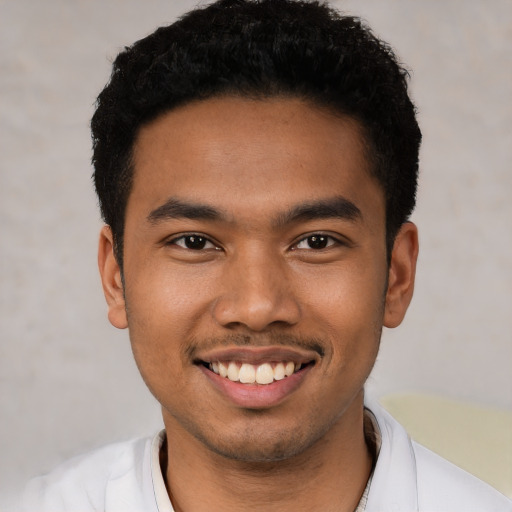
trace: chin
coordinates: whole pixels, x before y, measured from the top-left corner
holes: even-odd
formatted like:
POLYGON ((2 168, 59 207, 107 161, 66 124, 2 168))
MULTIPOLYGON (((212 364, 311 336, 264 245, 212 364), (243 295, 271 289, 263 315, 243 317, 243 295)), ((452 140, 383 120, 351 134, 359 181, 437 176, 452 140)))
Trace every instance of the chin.
POLYGON ((197 435, 197 439, 213 452, 229 460, 251 463, 271 463, 289 460, 306 452, 316 444, 326 433, 328 427, 316 431, 312 429, 308 431, 304 431, 299 428, 292 429, 272 430, 266 427, 246 429, 242 432, 223 432, 215 439, 208 435, 197 435))
POLYGON ((267 443, 264 444, 260 442, 252 444, 244 443, 243 446, 210 446, 209 448, 216 453, 226 459, 242 462, 251 463, 271 463, 278 462, 290 459, 298 455, 303 451, 303 447, 286 441, 267 443))

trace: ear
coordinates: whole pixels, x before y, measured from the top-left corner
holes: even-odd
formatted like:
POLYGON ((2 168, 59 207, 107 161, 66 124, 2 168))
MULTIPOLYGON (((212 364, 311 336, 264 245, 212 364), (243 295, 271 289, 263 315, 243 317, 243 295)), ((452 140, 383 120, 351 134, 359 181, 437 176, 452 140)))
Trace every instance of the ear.
POLYGON ((108 317, 111 324, 117 328, 122 329, 127 328, 128 324, 127 320, 125 300, 120 268, 115 257, 114 249, 113 235, 110 226, 104 226, 100 233, 98 253, 98 264, 101 277, 104 294, 108 305, 108 317))
POLYGON ((413 295, 417 257, 419 248, 417 227, 411 222, 404 223, 396 236, 392 252, 388 278, 388 285, 385 302, 384 325, 391 328, 397 327, 402 322, 413 295))

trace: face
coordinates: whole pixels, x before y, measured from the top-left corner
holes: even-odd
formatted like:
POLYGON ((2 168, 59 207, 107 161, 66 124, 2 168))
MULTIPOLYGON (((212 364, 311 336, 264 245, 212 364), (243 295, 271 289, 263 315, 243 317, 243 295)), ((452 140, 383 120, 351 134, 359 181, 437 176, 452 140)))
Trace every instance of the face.
POLYGON ((112 235, 106 227, 101 235, 99 260, 111 323, 120 328, 128 327, 134 354, 144 380, 162 407, 167 432, 188 436, 206 449, 228 457, 248 461, 285 459, 310 448, 334 431, 348 432, 362 410, 362 387, 376 359, 382 324, 393 326, 400 323, 411 296, 417 245, 414 226, 407 225, 398 236, 390 267, 386 260, 384 194, 369 172, 361 132, 355 121, 334 116, 296 99, 251 100, 236 98, 217 98, 187 105, 166 114, 142 128, 134 147, 134 182, 126 213, 124 248, 124 287, 112 250, 112 235))

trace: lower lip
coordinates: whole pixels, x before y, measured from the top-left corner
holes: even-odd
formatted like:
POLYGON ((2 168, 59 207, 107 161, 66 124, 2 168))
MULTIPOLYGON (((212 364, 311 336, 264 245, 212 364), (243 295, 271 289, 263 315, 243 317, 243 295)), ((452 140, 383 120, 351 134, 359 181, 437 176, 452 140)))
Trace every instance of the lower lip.
POLYGON ((219 391, 235 405, 243 408, 258 409, 262 409, 272 407, 277 405, 283 401, 299 387, 307 374, 314 365, 308 365, 290 376, 278 381, 266 385, 254 384, 245 384, 238 382, 234 382, 217 374, 203 366, 198 366, 202 371, 218 391, 219 391))

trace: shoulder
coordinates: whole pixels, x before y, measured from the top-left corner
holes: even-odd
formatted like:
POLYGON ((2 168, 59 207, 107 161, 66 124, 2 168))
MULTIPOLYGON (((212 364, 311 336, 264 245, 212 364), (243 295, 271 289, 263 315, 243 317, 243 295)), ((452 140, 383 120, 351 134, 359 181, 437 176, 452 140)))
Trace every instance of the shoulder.
POLYGON ((425 510, 457 510, 481 512, 512 512, 512 501, 487 484, 441 457, 423 446, 413 441, 412 443, 416 461, 418 500, 425 510))
POLYGON ((112 484, 121 481, 130 481, 128 493, 136 493, 140 487, 139 483, 146 452, 150 450, 151 438, 144 438, 121 443, 112 444, 87 454, 73 458, 59 466, 48 474, 34 479, 27 485, 23 494, 23 506, 26 511, 50 512, 81 511, 79 512, 105 511, 108 499, 108 490, 112 484))
POLYGON ((492 487, 410 439, 405 430, 397 421, 377 404, 371 403, 369 408, 376 420, 381 442, 380 449, 371 485, 367 508, 368 512, 384 512, 391 511, 410 512, 414 510, 425 512, 512 512, 512 502, 492 487))

